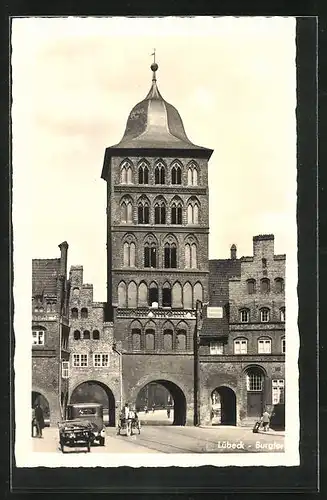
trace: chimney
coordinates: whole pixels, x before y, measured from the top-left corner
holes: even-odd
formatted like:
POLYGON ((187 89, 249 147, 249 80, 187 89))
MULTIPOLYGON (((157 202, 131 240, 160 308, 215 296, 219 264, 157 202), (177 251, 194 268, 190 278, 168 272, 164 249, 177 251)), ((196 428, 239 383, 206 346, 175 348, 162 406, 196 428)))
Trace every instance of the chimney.
POLYGON ((68 247, 68 243, 65 241, 58 245, 60 249, 61 253, 60 260, 60 275, 65 277, 66 279, 67 271, 67 263, 68 247))
POLYGON ((230 249, 230 257, 232 260, 236 260, 237 258, 237 248, 235 244, 233 244, 230 249))

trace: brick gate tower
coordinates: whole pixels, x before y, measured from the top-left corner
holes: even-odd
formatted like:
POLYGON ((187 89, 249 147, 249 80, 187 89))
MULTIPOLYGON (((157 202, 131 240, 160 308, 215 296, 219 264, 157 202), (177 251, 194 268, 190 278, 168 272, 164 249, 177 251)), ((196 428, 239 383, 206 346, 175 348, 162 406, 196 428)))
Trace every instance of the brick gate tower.
POLYGON ((152 74, 152 86, 146 98, 135 106, 129 115, 124 136, 119 143, 106 149, 102 174, 102 178, 107 181, 107 294, 108 312, 107 321, 114 320, 114 335, 122 353, 123 398, 128 401, 135 401, 140 390, 151 382, 157 382, 168 389, 174 403, 174 424, 193 423, 193 396, 194 388, 193 365, 193 335, 195 324, 195 305, 197 298, 206 302, 208 295, 208 244, 209 222, 208 191, 208 162, 213 150, 195 145, 187 138, 181 118, 177 110, 163 99, 157 87, 156 74, 159 66, 154 62, 151 66, 152 74))

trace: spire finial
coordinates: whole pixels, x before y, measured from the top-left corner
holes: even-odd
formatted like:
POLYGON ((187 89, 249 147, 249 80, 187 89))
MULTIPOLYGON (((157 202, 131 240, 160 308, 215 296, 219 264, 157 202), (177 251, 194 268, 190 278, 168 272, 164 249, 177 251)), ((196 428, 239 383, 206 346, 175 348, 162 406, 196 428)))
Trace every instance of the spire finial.
POLYGON ((150 55, 152 55, 154 59, 152 64, 151 65, 151 69, 153 72, 153 76, 152 80, 155 81, 156 81, 156 74, 155 74, 158 69, 158 64, 156 62, 155 57, 156 49, 154 49, 154 52, 150 55))

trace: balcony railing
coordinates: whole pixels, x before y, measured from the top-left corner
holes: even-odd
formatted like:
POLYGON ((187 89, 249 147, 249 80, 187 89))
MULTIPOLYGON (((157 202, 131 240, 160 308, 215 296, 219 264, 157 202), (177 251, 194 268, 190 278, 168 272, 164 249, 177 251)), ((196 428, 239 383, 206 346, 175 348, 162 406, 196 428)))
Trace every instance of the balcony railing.
POLYGON ((158 318, 183 319, 191 319, 195 320, 195 311, 193 310, 162 308, 158 309, 152 308, 117 308, 117 312, 116 314, 118 318, 151 318, 155 319, 158 318))

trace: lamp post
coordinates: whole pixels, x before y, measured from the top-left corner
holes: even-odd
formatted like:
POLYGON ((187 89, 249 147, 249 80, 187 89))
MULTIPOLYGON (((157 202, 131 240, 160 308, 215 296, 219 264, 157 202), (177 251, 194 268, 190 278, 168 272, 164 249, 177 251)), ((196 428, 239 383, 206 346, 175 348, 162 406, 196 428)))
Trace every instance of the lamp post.
POLYGON ((193 339, 194 361, 194 425, 199 427, 200 423, 200 371, 199 356, 200 336, 200 332, 202 328, 202 311, 203 305, 201 301, 197 299, 196 304, 196 316, 195 329, 193 339))

